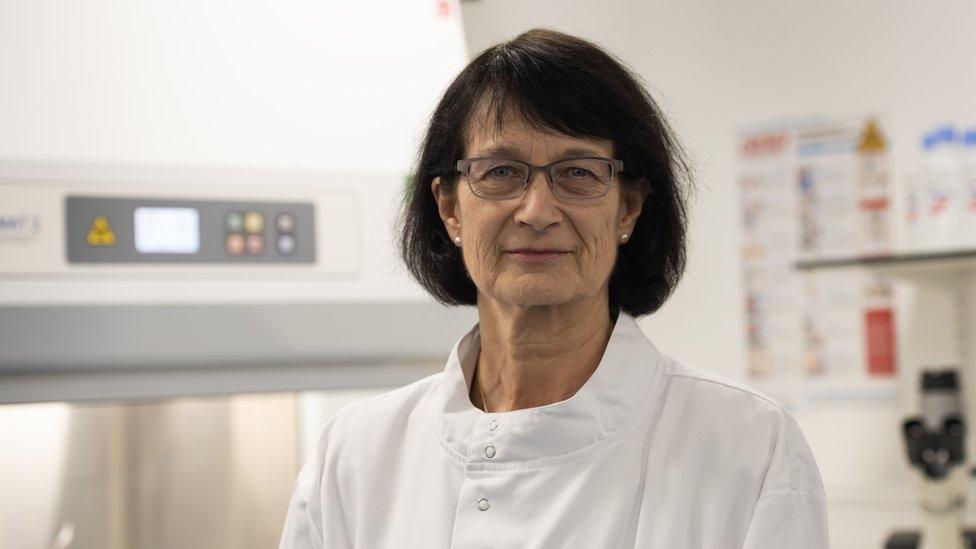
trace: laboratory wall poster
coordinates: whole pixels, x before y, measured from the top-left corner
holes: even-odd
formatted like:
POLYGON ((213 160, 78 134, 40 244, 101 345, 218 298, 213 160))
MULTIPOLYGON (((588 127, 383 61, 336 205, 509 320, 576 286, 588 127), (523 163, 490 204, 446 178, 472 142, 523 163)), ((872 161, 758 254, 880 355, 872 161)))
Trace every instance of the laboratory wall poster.
POLYGON ((742 262, 748 348, 748 373, 751 382, 792 405, 811 398, 844 398, 862 396, 867 388, 896 374, 895 331, 896 316, 891 279, 858 267, 800 269, 798 263, 888 254, 893 250, 893 194, 890 149, 880 116, 834 118, 820 117, 743 125, 737 133, 737 174, 742 232, 742 262))

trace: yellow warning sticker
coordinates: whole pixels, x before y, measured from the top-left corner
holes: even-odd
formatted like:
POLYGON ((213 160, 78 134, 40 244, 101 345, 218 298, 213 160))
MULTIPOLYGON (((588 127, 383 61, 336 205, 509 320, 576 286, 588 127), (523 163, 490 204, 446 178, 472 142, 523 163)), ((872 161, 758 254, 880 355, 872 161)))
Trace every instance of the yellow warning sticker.
POLYGON ((116 242, 116 236, 114 231, 105 215, 97 215, 92 221, 89 227, 86 237, 86 242, 92 246, 113 246, 116 242))
POLYGON ((885 151, 887 147, 886 141, 880 130, 879 126, 874 119, 869 119, 864 129, 861 134, 857 150, 861 153, 877 153, 885 151))

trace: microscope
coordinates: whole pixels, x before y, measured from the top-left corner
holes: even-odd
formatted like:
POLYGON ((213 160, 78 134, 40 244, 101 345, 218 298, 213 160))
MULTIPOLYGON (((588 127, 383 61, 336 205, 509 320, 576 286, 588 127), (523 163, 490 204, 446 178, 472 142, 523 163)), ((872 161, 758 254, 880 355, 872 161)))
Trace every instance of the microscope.
POLYGON ((958 373, 955 369, 923 371, 921 378, 921 399, 922 415, 907 419, 902 426, 910 464, 920 472, 920 495, 923 518, 921 531, 894 532, 886 542, 885 549, 965 549, 976 548, 976 530, 964 530, 963 525, 963 513, 965 509, 970 471, 966 464, 964 443, 965 427, 958 373))

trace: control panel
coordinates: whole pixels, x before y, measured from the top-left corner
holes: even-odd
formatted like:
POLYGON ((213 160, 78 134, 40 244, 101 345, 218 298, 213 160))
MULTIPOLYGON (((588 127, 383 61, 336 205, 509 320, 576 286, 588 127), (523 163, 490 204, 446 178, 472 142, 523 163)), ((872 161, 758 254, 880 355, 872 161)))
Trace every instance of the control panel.
POLYGON ((73 196, 66 197, 66 256, 69 263, 312 263, 316 260, 315 206, 311 203, 289 202, 190 200, 126 197, 73 196))
POLYGON ((209 298, 223 303, 250 295, 288 301, 319 292, 348 293, 348 285, 362 275, 363 226, 376 227, 375 241, 391 222, 385 218, 366 224, 358 188, 347 184, 350 180, 388 194, 366 208, 366 215, 385 215, 383 199, 390 201, 401 181, 382 174, 350 174, 323 172, 246 171, 132 166, 57 164, 8 164, 0 167, 0 194, 0 303, 128 299, 139 303, 172 295, 184 300, 209 298))

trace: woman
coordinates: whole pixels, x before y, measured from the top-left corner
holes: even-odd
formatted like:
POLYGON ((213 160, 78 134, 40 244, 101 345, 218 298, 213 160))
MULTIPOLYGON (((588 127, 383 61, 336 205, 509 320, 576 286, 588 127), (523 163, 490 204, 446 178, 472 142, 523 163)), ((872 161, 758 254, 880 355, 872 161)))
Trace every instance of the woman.
POLYGON ((680 548, 819 549, 827 546, 825 496, 816 463, 794 419, 782 405, 750 389, 670 359, 646 338, 634 318, 657 310, 676 286, 685 264, 685 163, 666 122, 635 76, 596 45, 562 33, 534 29, 482 53, 453 81, 433 114, 402 216, 401 252, 413 276, 442 303, 476 305, 480 321, 454 346, 444 371, 394 391, 347 406, 325 425, 320 442, 298 477, 281 540, 281 548, 680 548))

